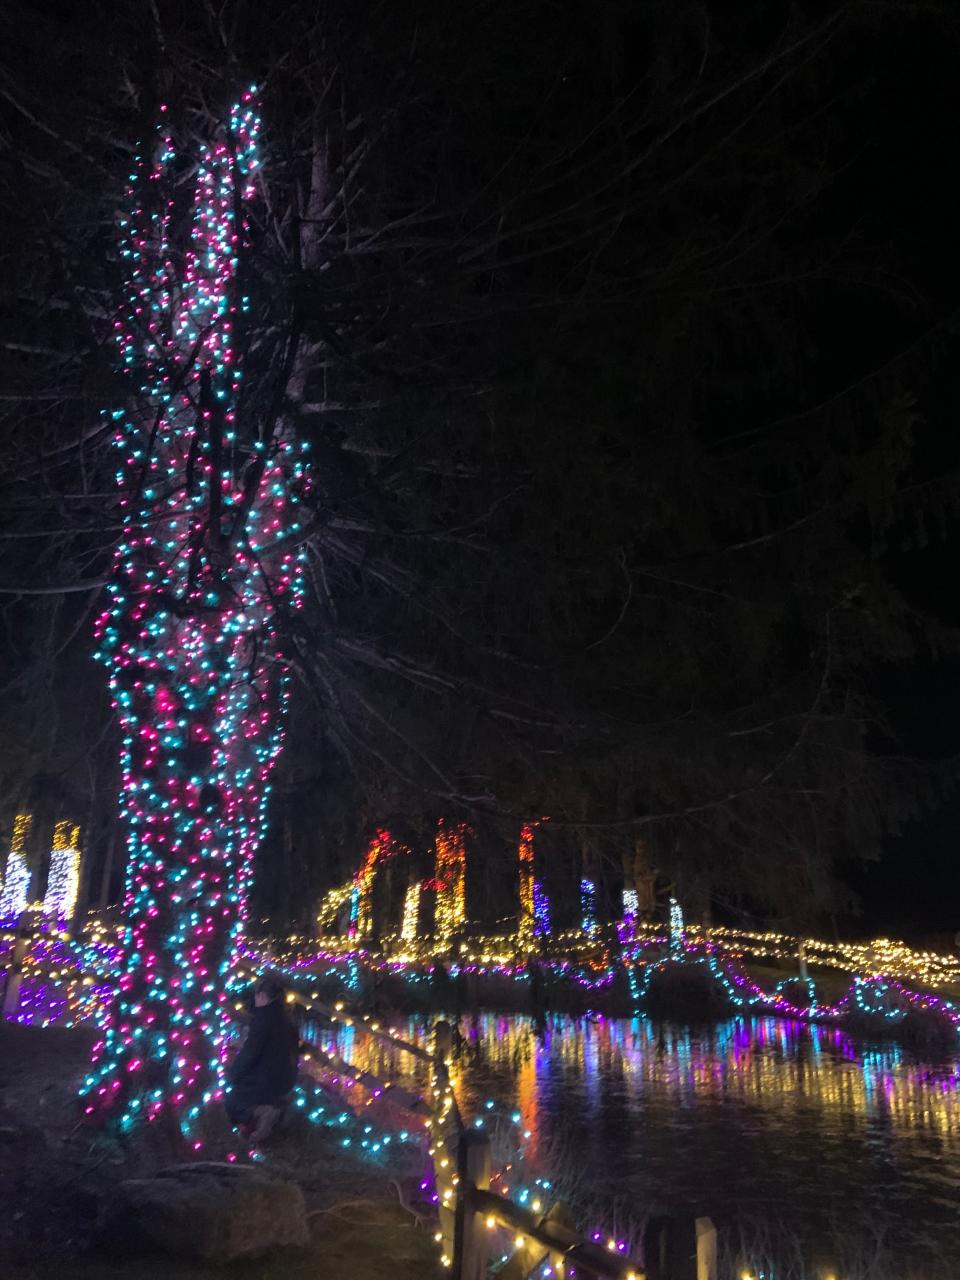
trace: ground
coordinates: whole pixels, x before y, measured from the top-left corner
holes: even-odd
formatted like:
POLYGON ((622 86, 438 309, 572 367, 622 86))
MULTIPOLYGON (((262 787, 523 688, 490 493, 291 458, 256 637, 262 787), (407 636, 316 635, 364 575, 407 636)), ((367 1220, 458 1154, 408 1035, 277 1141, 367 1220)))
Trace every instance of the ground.
POLYGON ((94 1037, 86 1030, 36 1029, 0 1021, 0 1274, 8 1280, 223 1280, 224 1275, 240 1280, 429 1280, 439 1269, 431 1230, 419 1227, 401 1206, 385 1172, 349 1156, 317 1130, 281 1138, 266 1156, 266 1166, 301 1183, 307 1203, 313 1243, 309 1249, 222 1269, 178 1264, 166 1259, 110 1259, 96 1242, 95 1227, 100 1205, 118 1180, 141 1173, 163 1160, 141 1144, 126 1153, 80 1126, 75 1094, 94 1037))

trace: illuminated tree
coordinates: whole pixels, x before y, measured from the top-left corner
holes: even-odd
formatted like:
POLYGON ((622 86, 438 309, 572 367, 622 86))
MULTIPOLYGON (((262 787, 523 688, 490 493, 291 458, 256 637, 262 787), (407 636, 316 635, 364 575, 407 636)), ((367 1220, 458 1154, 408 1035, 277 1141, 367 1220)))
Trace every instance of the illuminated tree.
POLYGON ((15 922, 26 907, 31 872, 25 850, 25 846, 32 823, 32 814, 18 814, 14 817, 10 850, 8 856, 4 878, 0 886, 0 921, 15 922))
POLYGON ((76 905, 80 874, 80 827, 69 820, 61 820, 55 826, 49 866, 47 887, 43 902, 43 913, 55 919, 68 922, 72 919, 76 905))
POLYGON ((441 818, 438 822, 436 841, 435 882, 436 892, 435 931, 440 945, 447 946, 466 921, 465 885, 466 881, 466 841, 470 831, 465 824, 449 822, 441 818))
POLYGON ((526 822, 521 827, 518 850, 519 925, 518 930, 522 946, 531 947, 534 938, 550 933, 549 900, 541 880, 536 873, 536 848, 535 833, 541 822, 526 822))
POLYGON ((127 289, 115 325, 126 389, 125 405, 113 412, 124 533, 116 554, 109 604, 98 620, 99 658, 106 666, 123 733, 121 806, 128 844, 123 962, 117 997, 84 1090, 87 1114, 105 1113, 126 1126, 161 1116, 190 1140, 203 1104, 220 1093, 225 991, 243 931, 252 858, 264 830, 270 775, 281 748, 288 673, 278 631, 281 613, 300 603, 299 504, 306 485, 304 447, 293 442, 280 414, 265 415, 241 379, 249 337, 250 206, 256 187, 260 122, 252 88, 211 136, 198 158, 192 203, 183 208, 185 157, 177 151, 164 107, 154 143, 138 157, 131 179, 131 214, 121 225, 127 289))
POLYGON ((399 851, 399 847, 388 830, 378 829, 369 844, 360 868, 354 878, 350 900, 351 906, 349 932, 351 938, 367 939, 373 933, 373 886, 376 875, 383 862, 394 856, 399 851))

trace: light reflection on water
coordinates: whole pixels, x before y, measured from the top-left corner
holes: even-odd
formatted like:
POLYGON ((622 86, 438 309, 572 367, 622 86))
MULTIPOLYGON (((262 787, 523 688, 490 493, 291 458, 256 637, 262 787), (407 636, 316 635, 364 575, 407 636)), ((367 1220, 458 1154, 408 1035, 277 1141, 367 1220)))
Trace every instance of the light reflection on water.
MULTIPOLYGON (((923 1262, 923 1275, 960 1274, 960 1240, 960 1081, 955 1064, 936 1067, 916 1062, 898 1045, 860 1043, 838 1030, 767 1019, 736 1019, 699 1031, 642 1021, 550 1019, 538 1032, 530 1018, 492 1015, 464 1018, 456 1084, 464 1115, 470 1119, 488 1097, 517 1110, 531 1136, 528 1156, 538 1173, 548 1176, 574 1172, 573 1197, 640 1215, 654 1208, 683 1208, 710 1214, 722 1222, 765 1220, 799 1237, 814 1255, 835 1253, 834 1235, 871 1241, 882 1233, 885 1253, 908 1273, 908 1258, 923 1262)), ((343 1056, 374 1072, 393 1072, 408 1065, 362 1036, 351 1043, 340 1041, 343 1056)), ((408 1038, 427 1044, 426 1027, 412 1020, 397 1029, 408 1038)))

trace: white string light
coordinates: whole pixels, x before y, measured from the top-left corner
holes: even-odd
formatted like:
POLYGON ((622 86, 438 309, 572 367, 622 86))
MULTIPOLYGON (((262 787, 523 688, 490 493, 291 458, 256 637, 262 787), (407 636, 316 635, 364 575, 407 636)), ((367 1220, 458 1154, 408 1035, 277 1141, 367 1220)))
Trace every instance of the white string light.
POLYGON ((11 847, 7 863, 6 873, 0 898, 0 919, 7 919, 19 917, 27 907, 29 883, 31 876, 24 848, 32 823, 32 814, 17 814, 14 819, 11 847))
POLYGON ((68 920, 72 918, 76 905, 79 886, 80 854, 79 842, 80 828, 67 820, 57 822, 54 832, 47 886, 42 908, 45 915, 68 920))

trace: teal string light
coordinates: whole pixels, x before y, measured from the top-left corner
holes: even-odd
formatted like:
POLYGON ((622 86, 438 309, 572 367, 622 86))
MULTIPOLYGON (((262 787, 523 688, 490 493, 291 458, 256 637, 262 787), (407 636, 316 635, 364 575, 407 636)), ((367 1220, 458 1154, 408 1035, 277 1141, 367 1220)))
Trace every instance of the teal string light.
POLYGON ((581 928, 585 934, 593 934, 597 929, 596 884, 591 878, 582 877, 580 883, 581 928))
POLYGON ((191 1138, 203 1105, 221 1096, 228 982, 243 934, 254 853, 265 831, 271 774, 283 745, 282 723, 291 683, 277 624, 283 611, 301 607, 304 552, 290 541, 309 482, 306 448, 281 430, 261 439, 256 422, 245 422, 238 348, 250 302, 239 286, 252 239, 247 213, 255 194, 260 127, 255 88, 249 88, 198 158, 190 241, 177 244, 174 202, 176 150, 163 108, 154 145, 137 158, 130 189, 131 212, 121 223, 121 256, 127 267, 126 294, 115 324, 126 404, 111 412, 123 524, 107 605, 97 621, 97 659, 105 664, 122 731, 120 808, 127 835, 124 929, 117 992, 82 1091, 87 1115, 110 1114, 122 1130, 169 1113, 185 1139, 191 1138))

